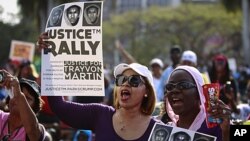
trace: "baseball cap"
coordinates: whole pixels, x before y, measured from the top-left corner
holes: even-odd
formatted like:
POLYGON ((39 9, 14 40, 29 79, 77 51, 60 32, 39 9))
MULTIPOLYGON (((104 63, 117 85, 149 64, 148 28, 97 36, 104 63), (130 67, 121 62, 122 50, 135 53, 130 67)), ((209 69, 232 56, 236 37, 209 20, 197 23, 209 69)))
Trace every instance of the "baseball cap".
POLYGON ((40 96, 40 87, 35 81, 24 78, 22 78, 19 80, 20 86, 27 86, 31 88, 34 92, 35 96, 38 97, 40 96))
POLYGON ((136 72, 140 75, 146 77, 148 81, 149 81, 152 88, 154 89, 153 80, 152 74, 149 69, 145 66, 137 63, 125 64, 127 63, 122 63, 118 65, 117 65, 114 70, 114 75, 115 77, 123 73, 125 70, 130 69, 134 70, 136 72))
POLYGON ((196 66, 197 62, 197 57, 196 53, 192 52, 194 51, 188 50, 186 51, 184 51, 182 55, 181 61, 189 61, 195 64, 196 66))
POLYGON ((220 61, 220 60, 227 61, 227 57, 226 56, 222 54, 217 54, 219 55, 215 55, 213 58, 213 60, 220 61))
POLYGON ((158 58, 155 58, 150 61, 150 65, 157 64, 162 68, 163 68, 163 64, 162 60, 158 58))

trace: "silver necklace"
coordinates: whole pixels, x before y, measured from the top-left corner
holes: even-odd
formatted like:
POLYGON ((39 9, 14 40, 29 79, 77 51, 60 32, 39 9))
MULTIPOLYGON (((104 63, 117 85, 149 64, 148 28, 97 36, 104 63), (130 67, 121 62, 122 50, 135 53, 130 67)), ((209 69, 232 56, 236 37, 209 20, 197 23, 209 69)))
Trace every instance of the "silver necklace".
POLYGON ((119 127, 118 127, 120 131, 125 131, 126 128, 124 120, 122 120, 122 119, 117 112, 116 115, 118 122, 119 127))
MULTIPOLYGON (((117 115, 116 114, 118 121, 119 127, 118 127, 120 131, 126 131, 126 124, 124 120, 122 118, 118 113, 116 113, 117 115)), ((140 113, 139 118, 141 118, 141 114, 140 113)))

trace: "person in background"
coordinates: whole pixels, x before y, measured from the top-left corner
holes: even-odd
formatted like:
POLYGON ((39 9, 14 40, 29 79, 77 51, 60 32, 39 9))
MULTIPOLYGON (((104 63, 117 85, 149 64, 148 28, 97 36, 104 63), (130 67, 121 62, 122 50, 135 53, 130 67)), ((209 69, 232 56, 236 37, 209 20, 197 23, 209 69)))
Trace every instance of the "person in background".
POLYGON ((39 75, 36 70, 34 64, 33 65, 30 61, 26 60, 28 61, 22 61, 20 65, 20 67, 17 74, 18 79, 23 78, 29 79, 35 81, 37 80, 35 79, 37 79, 39 75))
POLYGON ((128 52, 126 51, 118 39, 117 41, 116 39, 115 43, 115 47, 119 52, 124 60, 124 62, 128 63, 129 64, 137 62, 135 58, 128 52))
POLYGON ((248 80, 250 80, 250 75, 247 74, 247 69, 243 64, 242 66, 238 66, 237 69, 236 73, 235 71, 234 74, 234 79, 238 82, 238 86, 240 97, 240 101, 243 103, 247 103, 248 98, 245 91, 246 91, 246 87, 248 83, 248 80))
POLYGON ((159 86, 156 89, 158 97, 159 95, 158 99, 161 101, 165 100, 164 99, 164 89, 166 81, 167 81, 170 74, 174 69, 175 68, 179 65, 181 57, 181 50, 179 46, 176 45, 172 47, 170 51, 170 56, 172 63, 171 65, 166 68, 163 72, 161 77, 160 80, 159 86))
POLYGON ((209 114, 215 118, 222 118, 223 122, 214 127, 210 128, 207 127, 205 104, 206 99, 203 93, 203 88, 204 82, 199 70, 194 67, 182 65, 174 69, 170 75, 165 87, 166 91, 166 101, 169 102, 166 109, 171 120, 172 121, 167 124, 183 128, 190 130, 199 132, 217 137, 217 141, 229 141, 229 136, 230 130, 229 132, 231 109, 220 100, 216 101, 216 105, 210 109, 208 109, 209 114))
POLYGON ((1 65, 0 66, 1 69, 5 69, 7 71, 11 74, 13 75, 16 74, 17 71, 20 65, 20 61, 15 60, 11 59, 7 59, 9 60, 3 61, 5 62, 1 65))
MULTIPOLYGON (((151 71, 153 76, 153 80, 155 88, 156 88, 159 86, 160 80, 161 75, 163 70, 164 65, 161 59, 157 58, 155 58, 151 60, 150 63, 151 71)), ((157 102, 161 102, 160 101, 157 90, 157 88, 156 90, 157 98, 157 102)))
POLYGON ((196 53, 190 50, 185 50, 182 54, 181 58, 180 65, 185 65, 190 66, 197 67, 197 57, 196 53))
MULTIPOLYGON (((37 116, 39 123, 43 124, 46 130, 49 134, 51 134, 53 140, 58 140, 63 139, 70 138, 71 134, 75 131, 72 131, 68 129, 72 129, 66 125, 66 124, 61 121, 60 120, 51 109, 49 105, 47 96, 41 96, 41 98, 43 102, 43 107, 42 105, 41 110, 37 115, 37 116)), ((36 81, 39 86, 41 86, 41 76, 40 74, 36 81)), ((65 99, 69 100, 69 96, 64 96, 64 100, 65 99)))
MULTIPOLYGON (((246 93, 248 100, 247 98, 247 103, 244 103, 237 105, 237 108, 235 113, 232 113, 232 117, 236 120, 236 123, 238 119, 239 121, 240 122, 248 120, 248 118, 250 115, 250 79, 247 84, 246 90, 245 94, 246 93)), ((234 99, 229 99, 232 100, 234 99)))
POLYGON ((220 98, 225 104, 229 105, 233 112, 236 113, 236 106, 238 102, 237 95, 238 93, 236 83, 232 76, 231 71, 230 73, 229 65, 227 57, 222 54, 217 54, 219 55, 215 55, 212 60, 212 64, 211 68, 209 72, 209 76, 211 81, 211 83, 219 83, 220 85, 220 98), (230 85, 230 89, 229 92, 226 88, 226 84, 230 85), (234 100, 229 100, 230 97, 234 98, 232 99, 234 100))
MULTIPOLYGON (((197 57, 196 53, 190 50, 187 50, 183 52, 182 55, 180 63, 180 65, 194 66, 193 67, 197 68, 197 57)), ((207 84, 211 83, 208 73, 209 72, 201 72, 201 74, 203 78, 205 84, 207 84)))
POLYGON ((7 141, 11 140, 34 141, 43 141, 45 138, 45 129, 43 125, 39 123, 36 117, 36 113, 40 111, 42 104, 40 97, 40 88, 35 81, 29 80, 23 78, 19 80, 6 71, 5 70, 1 70, 4 76, 4 81, 0 84, 10 90, 10 97, 8 97, 6 101, 8 105, 9 112, 4 112, 0 110, 0 139, 7 141))
POLYGON ((105 95, 103 99, 103 104, 110 105, 108 106, 113 106, 114 104, 114 97, 113 99, 114 95, 113 97, 114 90, 114 86, 110 77, 110 73, 108 69, 104 69, 104 83, 105 91, 105 95))

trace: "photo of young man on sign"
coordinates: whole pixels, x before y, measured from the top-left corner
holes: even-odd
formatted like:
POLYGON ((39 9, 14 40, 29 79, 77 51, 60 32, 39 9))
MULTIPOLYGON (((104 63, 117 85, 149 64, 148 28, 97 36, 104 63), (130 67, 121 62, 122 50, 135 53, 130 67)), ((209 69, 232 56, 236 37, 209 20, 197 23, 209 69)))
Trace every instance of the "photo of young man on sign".
MULTIPOLYGON (((60 5, 53 8, 50 14, 50 18, 48 19, 45 31, 47 37, 45 40, 48 45, 47 48, 42 51, 42 68, 41 72, 42 80, 42 94, 49 96, 104 96, 104 81, 102 41, 102 28, 101 24, 102 2, 73 2, 60 5), (83 9, 89 11, 88 18, 94 24, 85 24, 83 27, 83 22, 85 19, 83 9), (58 24, 60 23, 60 26, 54 26, 58 24)), ((42 42, 38 40, 38 44, 42 42)))

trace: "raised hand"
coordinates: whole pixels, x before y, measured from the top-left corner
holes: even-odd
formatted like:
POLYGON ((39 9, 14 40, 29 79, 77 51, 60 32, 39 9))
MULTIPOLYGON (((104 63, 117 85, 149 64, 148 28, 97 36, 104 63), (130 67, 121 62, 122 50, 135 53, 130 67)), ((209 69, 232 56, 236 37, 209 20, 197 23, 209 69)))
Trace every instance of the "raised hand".
POLYGON ((41 49, 48 48, 49 44, 45 41, 49 39, 48 32, 43 32, 43 34, 42 32, 38 38, 36 45, 41 49))

